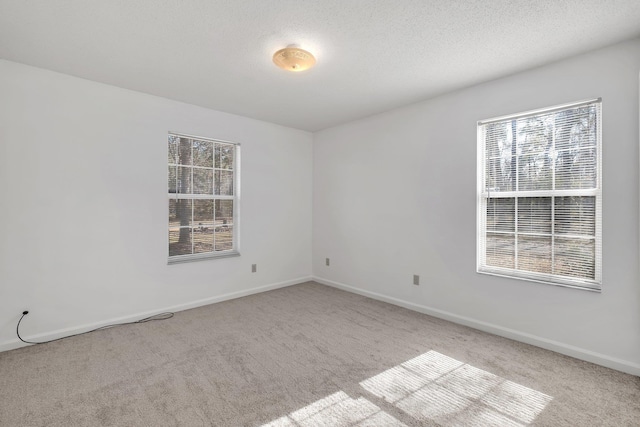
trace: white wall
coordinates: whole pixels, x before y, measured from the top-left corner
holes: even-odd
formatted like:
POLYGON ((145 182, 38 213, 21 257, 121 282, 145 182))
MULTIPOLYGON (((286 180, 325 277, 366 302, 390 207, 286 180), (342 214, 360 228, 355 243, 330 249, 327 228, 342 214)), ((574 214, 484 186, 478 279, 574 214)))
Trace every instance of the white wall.
POLYGON ((640 291, 638 233, 638 73, 640 69, 640 39, 635 40, 314 134, 307 133, 0 60, 0 181, 4 190, 0 203, 0 351, 16 347, 15 325, 23 309, 31 310, 21 329, 25 335, 44 339, 169 308, 179 309, 305 280, 312 272, 318 280, 640 375, 640 291), (601 294, 475 274, 476 120, 593 97, 603 97, 604 149, 604 289, 601 294), (176 131, 242 143, 241 257, 166 266, 166 132, 176 131), (421 274, 421 287, 411 286, 412 274, 421 274), (258 273, 249 273, 251 263, 258 263, 258 273), (324 266, 325 257, 331 257, 331 267, 324 266))
POLYGON ((430 100, 314 134, 313 261, 314 276, 323 283, 343 287, 430 313, 640 375, 640 296, 638 232, 639 217, 638 132, 640 38, 430 100), (596 97, 603 98, 603 292, 598 293, 476 274, 476 122, 482 119, 596 97), (412 274, 420 274, 422 284, 418 287, 412 285, 412 274), (331 267, 324 266, 325 257, 331 257, 331 267))
POLYGON ((101 325, 120 318, 137 319, 140 314, 171 308, 184 308, 252 291, 256 288, 292 284, 311 276, 312 137, 310 133, 210 110, 5 61, 0 61, 0 182, 3 186, 0 201, 0 351, 18 346, 14 327, 23 309, 31 310, 20 329, 24 335, 51 338, 67 328, 72 333, 91 324, 101 325), (167 131, 173 131, 238 142, 242 148, 242 172, 240 257, 167 266, 167 131), (258 263, 258 273, 251 274, 251 263, 258 263))

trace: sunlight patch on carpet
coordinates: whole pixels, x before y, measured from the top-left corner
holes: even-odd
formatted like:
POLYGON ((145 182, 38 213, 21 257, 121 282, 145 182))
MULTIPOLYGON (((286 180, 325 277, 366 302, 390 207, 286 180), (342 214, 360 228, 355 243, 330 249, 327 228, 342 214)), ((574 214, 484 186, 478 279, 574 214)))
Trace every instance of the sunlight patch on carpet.
POLYGON ((459 361, 434 351, 430 351, 359 383, 365 390, 381 399, 394 405, 416 420, 429 420, 449 424, 516 427, 531 424, 553 398, 547 395, 459 361))
POLYGON ((344 427, 348 426, 369 427, 379 426, 402 427, 406 425, 397 420, 363 397, 353 399, 344 392, 339 391, 267 424, 261 427, 302 427, 329 426, 344 427))

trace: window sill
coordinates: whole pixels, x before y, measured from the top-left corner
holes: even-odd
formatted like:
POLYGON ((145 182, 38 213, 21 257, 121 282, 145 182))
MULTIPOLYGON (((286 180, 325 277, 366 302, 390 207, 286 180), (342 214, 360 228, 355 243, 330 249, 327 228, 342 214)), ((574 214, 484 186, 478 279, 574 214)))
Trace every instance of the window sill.
POLYGON ((167 263, 168 265, 185 263, 199 261, 209 260, 223 258, 236 257, 241 255, 238 251, 232 250, 233 251, 228 251, 213 253, 207 253, 192 255, 181 255, 177 256, 169 257, 167 263))
POLYGON ((587 291, 598 293, 602 292, 600 285, 596 283, 587 283, 575 281, 558 279, 558 281, 546 280, 543 278, 525 277, 514 274, 510 274, 507 272, 492 270, 477 269, 477 273, 506 278, 538 283, 555 286, 572 288, 587 291))

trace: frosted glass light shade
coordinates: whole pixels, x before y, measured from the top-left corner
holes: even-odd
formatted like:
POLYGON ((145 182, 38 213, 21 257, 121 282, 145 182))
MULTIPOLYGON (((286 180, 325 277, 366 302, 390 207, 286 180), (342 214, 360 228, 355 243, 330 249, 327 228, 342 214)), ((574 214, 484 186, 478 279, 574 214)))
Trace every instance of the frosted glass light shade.
POLYGON ((273 62, 279 67, 287 71, 298 72, 306 70, 315 65, 316 61, 314 56, 308 51, 295 47, 287 47, 277 51, 273 56, 273 62))

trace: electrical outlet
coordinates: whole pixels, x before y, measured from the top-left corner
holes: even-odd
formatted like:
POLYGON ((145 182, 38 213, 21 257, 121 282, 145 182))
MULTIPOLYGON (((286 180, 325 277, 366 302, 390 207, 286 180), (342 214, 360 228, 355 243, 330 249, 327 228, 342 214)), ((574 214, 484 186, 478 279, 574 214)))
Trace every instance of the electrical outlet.
POLYGON ((257 264, 252 264, 251 268, 251 272, 253 273, 257 272, 257 264))
POLYGON ((419 275, 413 275, 413 285, 414 285, 418 286, 419 284, 419 275))
POLYGON ((330 266, 330 258, 326 258, 325 262, 326 266, 330 266))

